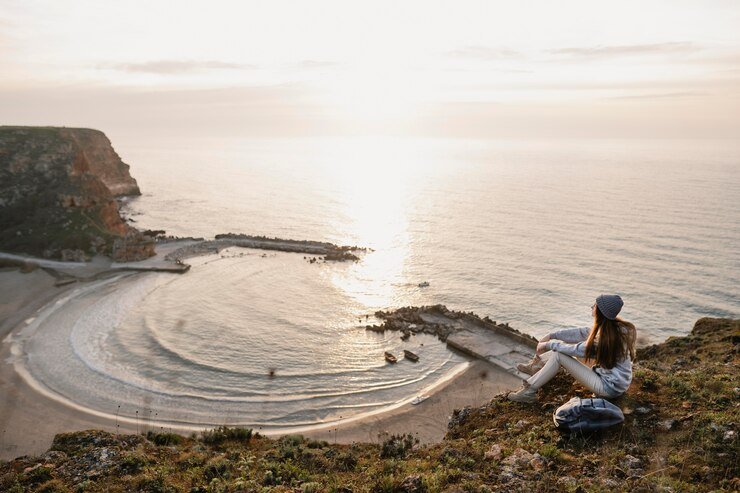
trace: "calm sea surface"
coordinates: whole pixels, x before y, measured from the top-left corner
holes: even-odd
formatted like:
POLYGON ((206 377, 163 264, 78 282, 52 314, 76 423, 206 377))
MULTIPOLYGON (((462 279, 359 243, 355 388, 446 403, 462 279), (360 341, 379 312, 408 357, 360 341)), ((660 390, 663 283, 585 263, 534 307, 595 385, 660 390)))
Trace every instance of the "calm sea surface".
MULTIPOLYGON (((310 264, 297 254, 270 254, 238 249, 194 260, 193 270, 185 276, 151 276, 117 298, 131 300, 123 315, 95 340, 86 339, 84 321, 73 328, 72 349, 92 374, 89 385, 101 390, 107 381, 171 399, 161 406, 219 406, 237 422, 281 425, 303 424, 375 410, 411 397, 453 370, 463 360, 429 337, 402 343, 395 334, 379 335, 364 332, 365 315, 381 308, 440 303, 457 310, 470 310, 538 336, 558 328, 589 325, 590 306, 599 293, 619 293, 625 301, 622 316, 636 324, 643 342, 658 342, 672 335, 687 334, 699 316, 738 317, 740 306, 740 146, 730 142, 635 141, 500 142, 385 139, 330 139, 322 140, 204 141, 146 144, 138 142, 116 143, 144 195, 127 203, 127 212, 139 228, 164 229, 171 235, 209 237, 226 231, 372 247, 359 263, 310 264), (409 347, 423 355, 418 365, 403 361, 393 368, 383 362, 382 351, 409 347)), ((112 403, 88 402, 91 407, 112 407, 112 403)), ((83 389, 66 391, 82 396, 83 389)))
POLYGON ((536 334, 588 321, 592 300, 600 293, 619 293, 627 302, 622 315, 636 323, 650 340, 688 333, 697 317, 740 315, 740 146, 731 142, 631 141, 503 142, 348 139, 318 141, 203 142, 178 148, 119 148, 145 194, 130 204, 138 227, 164 228, 171 234, 209 236, 228 231, 359 245, 376 249, 357 265, 348 265, 337 282, 347 294, 363 301, 369 309, 424 303, 439 303, 487 315, 536 334), (423 279, 432 284, 426 290, 415 287, 423 279))

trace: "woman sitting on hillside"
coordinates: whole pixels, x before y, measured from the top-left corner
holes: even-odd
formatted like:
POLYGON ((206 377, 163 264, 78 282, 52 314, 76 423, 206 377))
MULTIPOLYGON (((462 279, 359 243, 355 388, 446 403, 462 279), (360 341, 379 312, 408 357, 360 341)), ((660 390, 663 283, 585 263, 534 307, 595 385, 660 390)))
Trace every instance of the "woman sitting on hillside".
POLYGON ((537 402, 536 392, 554 377, 562 365, 577 381, 600 397, 614 398, 623 394, 628 388, 632 379, 632 361, 635 356, 634 348, 636 336, 635 325, 616 317, 624 304, 619 295, 600 295, 592 307, 594 322, 592 328, 567 329, 554 332, 542 338, 537 346, 535 359, 528 365, 518 365, 519 370, 532 375, 518 392, 509 394, 509 400, 527 403, 537 402), (537 361, 540 355, 547 362, 535 373, 537 361), (588 362, 594 362, 592 369, 574 358, 583 358, 588 362))

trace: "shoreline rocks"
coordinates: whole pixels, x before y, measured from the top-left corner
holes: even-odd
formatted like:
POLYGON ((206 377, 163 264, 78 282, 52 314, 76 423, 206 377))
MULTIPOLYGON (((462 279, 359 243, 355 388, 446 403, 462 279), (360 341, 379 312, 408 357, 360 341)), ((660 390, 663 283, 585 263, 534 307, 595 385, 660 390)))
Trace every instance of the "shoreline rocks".
POLYGON ((497 332, 504 332, 509 336, 520 340, 530 345, 537 342, 535 338, 510 327, 507 323, 499 324, 488 317, 481 317, 472 312, 465 312, 450 310, 444 304, 416 307, 410 306, 388 311, 381 310, 374 313, 376 318, 383 320, 382 324, 365 325, 366 330, 383 333, 387 330, 398 331, 402 333, 401 338, 406 341, 412 334, 424 333, 437 336, 442 342, 446 342, 449 336, 463 328, 462 321, 467 321, 497 332))

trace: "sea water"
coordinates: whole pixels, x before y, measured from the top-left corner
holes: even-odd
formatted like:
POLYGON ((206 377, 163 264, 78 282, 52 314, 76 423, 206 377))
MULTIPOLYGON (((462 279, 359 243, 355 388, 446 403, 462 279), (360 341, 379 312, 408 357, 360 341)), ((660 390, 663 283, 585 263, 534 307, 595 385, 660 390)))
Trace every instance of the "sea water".
POLYGON ((415 396, 459 367, 465 359, 432 337, 414 337, 405 344, 396 333, 377 334, 363 329, 376 310, 412 305, 444 303, 451 309, 473 311, 537 336, 566 327, 590 325, 591 304, 600 293, 619 293, 626 303, 621 315, 636 324, 642 345, 689 332, 696 318, 739 316, 738 277, 740 270, 740 146, 728 141, 491 141, 347 138, 302 140, 217 140, 153 142, 123 141, 115 146, 139 183, 144 195, 127 201, 123 211, 142 229, 163 229, 176 236, 208 236, 228 232, 325 241, 370 248, 357 263, 311 263, 303 255, 236 249, 188 261, 194 266, 186 275, 146 274, 84 304, 86 293, 78 298, 80 317, 68 321, 58 341, 38 338, 36 350, 68 355, 37 360, 32 370, 50 389, 86 406, 111 413, 122 396, 130 402, 145 402, 168 420, 198 423, 232 422, 260 426, 307 425, 379 411, 415 396), (391 351, 400 356, 403 348, 419 353, 420 363, 386 364, 382 352, 391 351))
POLYGON ((700 316, 737 316, 740 311, 740 145, 731 141, 632 140, 494 141, 347 138, 303 140, 211 141, 137 146, 135 142, 117 147, 141 186, 144 195, 128 203, 138 227, 166 230, 173 235, 211 236, 228 231, 365 246, 375 250, 336 274, 337 293, 355 298, 370 309, 417 304, 443 303, 454 309, 474 311, 538 336, 571 325, 588 325, 592 300, 601 293, 619 293, 625 301, 623 317, 636 323, 646 341, 660 342, 670 335, 685 335, 700 316), (416 285, 424 280, 431 284, 423 290, 416 285))

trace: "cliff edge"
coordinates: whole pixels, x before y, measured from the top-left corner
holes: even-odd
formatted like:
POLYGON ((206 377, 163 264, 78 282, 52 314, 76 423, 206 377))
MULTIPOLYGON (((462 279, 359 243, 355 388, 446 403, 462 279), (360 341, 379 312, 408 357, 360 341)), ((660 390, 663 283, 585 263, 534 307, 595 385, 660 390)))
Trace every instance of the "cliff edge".
POLYGON ((129 175, 129 168, 116 153, 107 137, 98 130, 49 127, 5 127, 0 127, 0 250, 66 260, 84 260, 95 254, 106 254, 119 261, 140 260, 154 255, 154 242, 126 223, 119 214, 116 196, 141 194, 136 181, 129 175))

